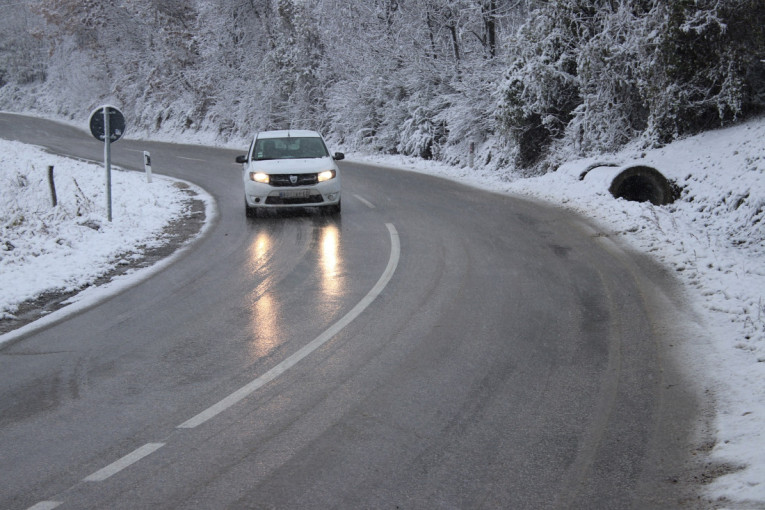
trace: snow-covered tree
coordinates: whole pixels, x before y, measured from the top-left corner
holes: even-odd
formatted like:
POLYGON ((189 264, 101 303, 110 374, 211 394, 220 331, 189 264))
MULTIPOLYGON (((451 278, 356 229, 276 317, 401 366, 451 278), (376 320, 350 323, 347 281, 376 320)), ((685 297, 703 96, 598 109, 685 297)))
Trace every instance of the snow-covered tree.
POLYGON ((765 109, 765 4, 760 0, 429 0, 315 0, 135 0, 116 2, 89 0, 10 0, 0 4, 0 101, 5 108, 40 108, 80 120, 102 102, 114 102, 124 109, 132 128, 149 131, 213 130, 223 139, 240 138, 256 130, 277 127, 312 127, 349 146, 400 153, 464 164, 470 144, 478 145, 481 163, 514 161, 522 167, 548 168, 564 150, 584 153, 614 149, 640 136, 648 143, 662 143, 682 134, 736 120, 765 109), (504 145, 496 142, 502 132, 504 145))
POLYGON ((574 147, 581 152, 612 150, 641 135, 649 143, 664 143, 678 136, 723 124, 764 109, 765 76, 763 31, 765 4, 756 0, 605 0, 601 1, 555 0, 546 2, 533 12, 512 42, 505 79, 500 87, 499 122, 514 144, 519 165, 528 166, 540 161, 554 144, 574 147))
POLYGON ((651 12, 655 52, 647 69, 644 93, 650 113, 649 136, 660 142, 667 142, 679 135, 721 125, 751 111, 761 110, 764 105, 762 101, 765 88, 762 60, 765 56, 765 39, 763 35, 765 20, 765 4, 757 0, 680 0, 668 3, 657 2, 651 12))
POLYGON ((503 127, 517 147, 517 161, 522 166, 528 166, 537 162, 554 139, 561 138, 576 109, 581 103, 577 56, 583 42, 597 34, 595 17, 600 6, 593 2, 580 2, 576 0, 560 0, 544 5, 533 12, 510 43, 513 52, 508 56, 509 68, 500 89, 501 96, 498 117, 503 127))
POLYGON ((30 10, 27 4, 16 2, 5 2, 0 4, 0 88, 7 83, 18 84, 26 84, 45 79, 45 75, 47 59, 41 31, 41 20, 30 10))

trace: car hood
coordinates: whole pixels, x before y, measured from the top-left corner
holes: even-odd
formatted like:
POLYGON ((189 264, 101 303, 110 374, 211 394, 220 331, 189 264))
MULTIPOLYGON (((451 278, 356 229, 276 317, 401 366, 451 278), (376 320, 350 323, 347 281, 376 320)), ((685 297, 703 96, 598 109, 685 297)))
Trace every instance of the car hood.
POLYGON ((249 171, 257 171, 272 174, 293 174, 316 173, 337 168, 334 161, 330 156, 325 158, 297 159, 282 159, 255 161, 250 162, 249 167, 249 171))

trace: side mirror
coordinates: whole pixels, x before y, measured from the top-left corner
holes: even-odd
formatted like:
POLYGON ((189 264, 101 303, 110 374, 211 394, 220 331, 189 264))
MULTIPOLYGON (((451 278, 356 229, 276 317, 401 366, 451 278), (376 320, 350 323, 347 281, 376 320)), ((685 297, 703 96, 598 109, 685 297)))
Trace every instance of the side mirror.
POLYGON ((345 156, 344 157, 344 153, 338 152, 336 152, 333 157, 334 160, 343 160, 345 156))
POLYGON ((247 156, 245 155, 240 155, 236 157, 235 161, 238 163, 244 164, 247 163, 247 156))

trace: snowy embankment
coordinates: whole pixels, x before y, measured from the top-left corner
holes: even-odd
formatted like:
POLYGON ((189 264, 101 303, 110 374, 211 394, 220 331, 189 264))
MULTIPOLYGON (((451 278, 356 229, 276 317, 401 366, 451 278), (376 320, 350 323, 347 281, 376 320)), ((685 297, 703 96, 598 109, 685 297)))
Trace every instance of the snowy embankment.
MULTIPOLYGON (((689 321, 702 319, 702 324, 689 324, 689 331, 708 331, 705 341, 688 338, 686 351, 695 357, 688 364, 706 371, 697 375, 699 382, 713 391, 718 409, 714 424, 717 443, 712 452, 713 460, 743 469, 718 478, 709 486, 710 496, 747 508, 765 507, 765 377, 765 147, 765 119, 684 139, 658 150, 628 149, 616 154, 568 163, 555 172, 538 178, 518 179, 512 174, 452 167, 400 157, 356 155, 356 159, 393 165, 457 180, 494 191, 529 196, 571 209, 595 220, 606 235, 621 239, 675 270, 697 312, 689 321), (635 164, 652 165, 683 188, 682 197, 672 205, 660 206, 612 199, 602 181, 593 176, 580 180, 580 173, 597 161, 623 165, 635 164)), ((0 140, 0 317, 11 315, 19 302, 52 289, 81 288, 123 260, 126 253, 140 253, 141 247, 162 241, 162 230, 172 218, 184 214, 183 195, 170 180, 159 177, 149 186, 141 173, 114 172, 114 222, 105 221, 103 167, 56 157, 29 146, 0 140), (52 209, 44 170, 48 164, 54 164, 59 207, 52 209)))
MULTIPOLYGON (((191 186, 155 174, 150 184, 144 174, 112 169, 112 197, 113 221, 107 221, 105 174, 104 166, 53 155, 33 146, 0 139, 0 319, 13 318, 21 303, 48 292, 70 292, 89 286, 117 266, 129 264, 132 259, 140 258, 145 250, 162 244, 166 238, 162 230, 187 211, 189 195, 183 191, 191 186), (50 164, 53 170, 57 206, 53 207, 47 169, 50 164)), ((201 190, 193 188, 198 195, 206 196, 201 190)))
POLYGON ((765 508, 765 142, 765 118, 687 138, 660 149, 646 150, 628 148, 620 153, 567 163, 555 172, 536 178, 517 179, 512 174, 457 168, 392 156, 366 157, 362 159, 450 178, 493 191, 529 196, 568 208, 595 220, 607 235, 624 241, 673 269, 684 285, 698 317, 688 317, 689 321, 703 320, 703 324, 689 324, 688 331, 708 331, 708 338, 701 341, 689 337, 685 351, 694 357, 688 365, 708 372, 698 374, 697 379, 716 397, 717 415, 713 425, 717 442, 712 452, 712 460, 745 469, 718 478, 709 485, 710 496, 749 508, 765 508), (580 181, 582 171, 598 163, 653 166, 682 187, 682 195, 674 204, 662 206, 612 199, 605 182, 594 173, 580 181))

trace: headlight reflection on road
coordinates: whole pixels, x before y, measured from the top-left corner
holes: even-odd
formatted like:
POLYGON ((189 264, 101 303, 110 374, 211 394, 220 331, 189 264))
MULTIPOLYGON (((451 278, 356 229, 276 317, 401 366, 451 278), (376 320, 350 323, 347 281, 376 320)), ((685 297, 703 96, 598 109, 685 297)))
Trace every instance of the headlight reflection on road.
POLYGON ((253 272, 257 271, 263 264, 266 257, 272 246, 272 240, 268 233, 262 231, 257 234, 255 239, 249 248, 249 269, 253 272))
MULTIPOLYGON (((253 341, 249 351, 254 358, 258 358, 268 355, 277 345, 281 336, 280 319, 281 312, 279 303, 267 290, 263 292, 263 286, 268 285, 264 280, 254 291, 255 300, 251 306, 251 324, 253 341)), ((269 234, 265 232, 259 232, 249 248, 249 261, 250 271, 257 273, 262 270, 268 258, 268 254, 272 247, 272 240, 269 234)))
POLYGON ((280 310, 279 303, 270 294, 266 293, 258 298, 252 308, 252 324, 253 342, 250 348, 250 351, 253 357, 258 358, 268 355, 277 345, 281 336, 280 322, 280 310))
MULTIPOLYGON (((266 356, 283 340, 284 331, 283 326, 283 305, 278 298, 279 294, 278 290, 271 289, 268 262, 274 254, 274 241, 268 232, 259 232, 249 247, 249 267, 254 276, 261 275, 265 277, 252 293, 251 318, 252 344, 249 352, 255 358, 266 356)), ((340 251, 340 232, 337 225, 329 224, 318 228, 315 232, 318 242, 314 246, 318 249, 316 267, 320 292, 324 299, 321 300, 324 311, 332 313, 344 288, 342 262, 340 251)))
POLYGON ((339 231, 336 225, 330 224, 322 228, 320 240, 320 257, 319 261, 321 268, 321 285, 323 293, 327 296, 332 297, 337 295, 342 289, 342 282, 340 277, 339 238, 339 231))

